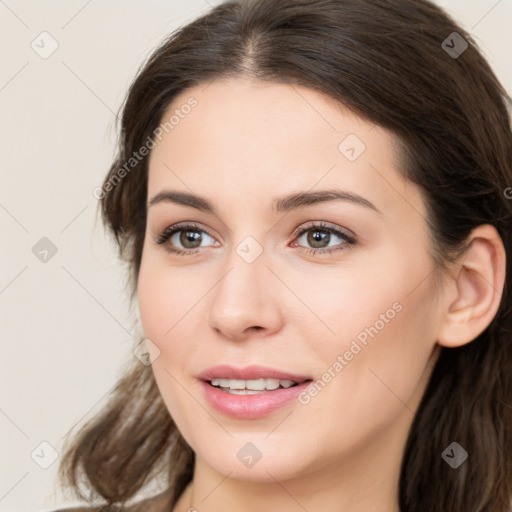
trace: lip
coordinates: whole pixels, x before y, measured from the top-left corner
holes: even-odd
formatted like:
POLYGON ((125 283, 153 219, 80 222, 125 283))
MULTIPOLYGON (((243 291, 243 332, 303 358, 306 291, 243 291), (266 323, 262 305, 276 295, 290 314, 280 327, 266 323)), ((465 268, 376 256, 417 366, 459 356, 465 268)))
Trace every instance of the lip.
POLYGON ((240 419, 257 419, 265 416, 293 401, 313 380, 310 376, 300 375, 269 367, 255 365, 239 368, 228 365, 218 365, 201 372, 197 377, 200 382, 205 399, 213 409, 227 416, 240 419), (219 388, 213 386, 209 383, 213 378, 247 380, 253 380, 267 378, 282 380, 291 380, 299 384, 288 388, 283 388, 250 395, 238 395, 223 391, 219 388))
POLYGON ((307 380, 312 380, 312 376, 308 376, 293 374, 285 371, 263 366, 253 365, 242 368, 238 368, 228 365, 218 365, 205 370, 196 377, 200 380, 209 382, 214 378, 246 380, 254 380, 264 378, 271 378, 281 380, 291 380, 298 383, 301 383, 307 380))
POLYGON ((247 395, 241 395, 231 394, 211 385, 208 381, 201 381, 200 384, 202 388, 204 396, 212 408, 221 413, 232 418, 245 419, 257 419, 263 417, 284 406, 292 401, 311 384, 311 381, 306 381, 292 387, 286 388, 282 388, 257 394, 247 395))

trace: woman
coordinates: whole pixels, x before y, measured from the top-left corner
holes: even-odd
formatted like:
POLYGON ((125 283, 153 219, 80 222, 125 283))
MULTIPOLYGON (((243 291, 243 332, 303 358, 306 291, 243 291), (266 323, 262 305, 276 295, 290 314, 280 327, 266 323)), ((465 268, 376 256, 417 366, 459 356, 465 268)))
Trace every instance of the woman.
POLYGON ((138 300, 144 349, 137 345, 133 369, 117 386, 107 407, 70 442, 60 468, 63 484, 69 482, 80 497, 84 484, 103 504, 85 510, 204 511, 267 510, 504 512, 510 509, 512 449, 511 419, 512 301, 510 290, 512 195, 512 141, 506 93, 470 37, 441 10, 426 0, 258 0, 225 2, 175 33, 147 60, 131 87, 123 110, 119 152, 99 193, 103 217, 131 271, 132 297, 138 300), (138 492, 151 480, 164 477, 160 494, 141 503, 138 492))

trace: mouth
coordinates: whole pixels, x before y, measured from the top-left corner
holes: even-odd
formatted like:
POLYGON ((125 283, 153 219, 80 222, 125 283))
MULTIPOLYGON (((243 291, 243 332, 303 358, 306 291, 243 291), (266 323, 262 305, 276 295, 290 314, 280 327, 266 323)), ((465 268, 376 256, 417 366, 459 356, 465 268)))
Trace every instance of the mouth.
POLYGON ((217 365, 202 372, 197 378, 212 387, 227 393, 239 395, 264 394, 281 389, 292 388, 313 380, 310 376, 300 375, 294 374, 286 371, 264 366, 253 365, 242 368, 229 365, 217 365))
POLYGON ((308 388, 313 379, 295 376, 294 379, 284 377, 282 372, 278 372, 280 379, 275 376, 255 378, 248 379, 234 378, 232 372, 229 379, 225 374, 221 377, 212 376, 200 380, 204 399, 211 408, 228 417, 245 420, 254 420, 262 418, 283 407, 292 406, 297 397, 308 388))
POLYGON ((233 379, 214 378, 206 381, 211 386, 219 389, 227 393, 239 395, 246 395, 261 394, 277 390, 278 389, 286 389, 294 387, 306 382, 309 382, 313 379, 308 379, 297 381, 286 379, 264 378, 247 380, 233 379))

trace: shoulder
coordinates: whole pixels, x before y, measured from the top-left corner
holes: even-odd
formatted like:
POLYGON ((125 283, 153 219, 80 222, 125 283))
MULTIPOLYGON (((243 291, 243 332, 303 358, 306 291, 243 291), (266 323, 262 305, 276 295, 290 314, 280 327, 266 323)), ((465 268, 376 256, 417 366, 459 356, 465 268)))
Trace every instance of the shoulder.
MULTIPOLYGON (((167 490, 155 496, 143 500, 123 508, 121 512, 168 512, 171 508, 171 493, 167 490)), ((101 506, 71 506, 69 507, 56 509, 46 512, 101 512, 107 509, 101 506)))

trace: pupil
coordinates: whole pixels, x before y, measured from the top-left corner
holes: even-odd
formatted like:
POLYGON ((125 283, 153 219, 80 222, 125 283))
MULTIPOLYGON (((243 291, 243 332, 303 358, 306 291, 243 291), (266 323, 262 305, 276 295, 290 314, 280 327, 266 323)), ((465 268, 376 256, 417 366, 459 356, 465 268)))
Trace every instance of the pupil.
POLYGON ((199 232, 195 231, 183 231, 180 237, 180 241, 184 247, 189 248, 195 248, 199 246, 201 242, 201 235, 199 232), (193 241, 197 241, 200 242, 196 245, 193 245, 193 241), (191 241, 192 245, 188 245, 191 241))
POLYGON ((320 243, 325 240, 330 234, 330 233, 323 231, 315 230, 317 231, 312 231, 308 237, 308 242, 311 246, 316 247, 326 247, 320 243))

